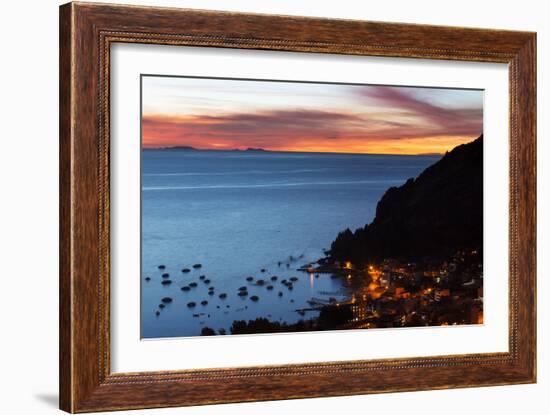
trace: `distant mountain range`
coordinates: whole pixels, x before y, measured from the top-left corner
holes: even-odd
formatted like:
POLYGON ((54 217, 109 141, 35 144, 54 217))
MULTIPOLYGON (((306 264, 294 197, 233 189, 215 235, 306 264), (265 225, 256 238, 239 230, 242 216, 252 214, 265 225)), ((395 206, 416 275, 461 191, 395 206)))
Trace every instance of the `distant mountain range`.
POLYGON ((260 148, 247 148, 243 150, 239 149, 201 149, 190 146, 172 146, 170 147, 160 147, 150 148, 144 147, 144 150, 168 150, 191 151, 238 151, 261 152, 265 152, 270 151, 260 148))
POLYGON ((331 260, 350 261, 359 265, 388 258, 397 258, 417 260, 423 257, 440 257, 449 255, 461 249, 482 249, 483 239, 483 135, 469 144, 460 145, 444 155, 441 159, 426 169, 416 178, 411 178, 400 187, 392 187, 387 190, 378 203, 374 220, 369 224, 354 231, 347 229, 339 234, 331 244, 330 255, 331 260))
POLYGON ((143 147, 143 150, 148 151, 154 150, 187 151, 205 151, 218 152, 222 151, 227 152, 245 152, 288 153, 294 153, 337 154, 349 154, 372 155, 378 156, 380 155, 409 157, 420 156, 442 156, 442 153, 430 153, 408 154, 396 154, 374 153, 341 153, 325 152, 303 151, 274 150, 269 150, 261 148, 255 148, 251 147, 244 149, 205 149, 188 146, 170 146, 168 147, 143 147))

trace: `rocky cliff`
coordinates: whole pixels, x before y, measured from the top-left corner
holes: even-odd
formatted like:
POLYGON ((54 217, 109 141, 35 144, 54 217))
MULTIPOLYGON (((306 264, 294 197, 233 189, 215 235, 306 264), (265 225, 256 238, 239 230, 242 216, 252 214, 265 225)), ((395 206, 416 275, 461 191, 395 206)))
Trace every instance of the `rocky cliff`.
POLYGON ((437 162, 426 169, 416 178, 409 179, 403 186, 389 188, 379 202, 373 222, 353 232, 349 229, 341 232, 332 244, 330 252, 331 259, 362 264, 387 258, 398 258, 416 260, 426 257, 444 257, 460 249, 481 249, 483 237, 483 135, 472 142, 458 146, 446 154, 437 162))

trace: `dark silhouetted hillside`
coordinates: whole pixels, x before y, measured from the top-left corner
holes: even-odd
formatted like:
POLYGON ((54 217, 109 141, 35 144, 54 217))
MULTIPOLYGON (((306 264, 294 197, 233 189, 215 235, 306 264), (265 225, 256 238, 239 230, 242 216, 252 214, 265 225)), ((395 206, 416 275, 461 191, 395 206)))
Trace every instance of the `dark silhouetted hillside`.
POLYGON ((443 257, 462 249, 481 249, 483 234, 483 135, 472 142, 458 146, 446 154, 437 162, 426 169, 415 179, 409 179, 403 186, 389 188, 378 203, 375 218, 372 223, 353 232, 348 229, 340 233, 331 246, 331 258, 335 260, 348 261, 359 264, 390 258, 399 258, 415 260, 425 257, 443 257))

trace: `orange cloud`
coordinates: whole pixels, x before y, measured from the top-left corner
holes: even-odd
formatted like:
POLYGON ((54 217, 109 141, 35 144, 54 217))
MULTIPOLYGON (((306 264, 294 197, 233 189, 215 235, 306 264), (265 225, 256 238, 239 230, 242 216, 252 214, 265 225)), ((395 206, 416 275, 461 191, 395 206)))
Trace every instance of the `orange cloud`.
POLYGON ((402 116, 396 110, 373 114, 350 114, 341 112, 298 109, 215 115, 175 116, 149 115, 145 114, 142 119, 142 138, 144 147, 190 146, 203 149, 241 149, 251 147, 277 151, 297 151, 406 154, 431 153, 442 153, 457 145, 469 141, 482 133, 482 118, 478 111, 444 109, 431 105, 423 108, 421 102, 393 95, 380 95, 380 100, 401 102, 402 116), (411 121, 411 115, 421 116, 425 121, 411 121))

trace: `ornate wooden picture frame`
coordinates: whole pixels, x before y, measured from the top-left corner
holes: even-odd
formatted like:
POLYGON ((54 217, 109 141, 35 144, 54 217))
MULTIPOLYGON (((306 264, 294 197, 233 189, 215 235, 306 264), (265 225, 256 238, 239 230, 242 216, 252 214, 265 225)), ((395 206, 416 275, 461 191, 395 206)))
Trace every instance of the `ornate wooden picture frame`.
POLYGON ((83 412, 329 396, 527 383, 536 381, 536 262, 536 34, 524 32, 278 16, 98 4, 70 3, 60 7, 60 408, 69 412, 83 412), (116 43, 132 43, 338 54, 505 63, 509 65, 510 180, 509 195, 509 352, 323 363, 308 363, 273 366, 135 373, 110 373, 110 233, 109 94, 110 47, 116 43))

